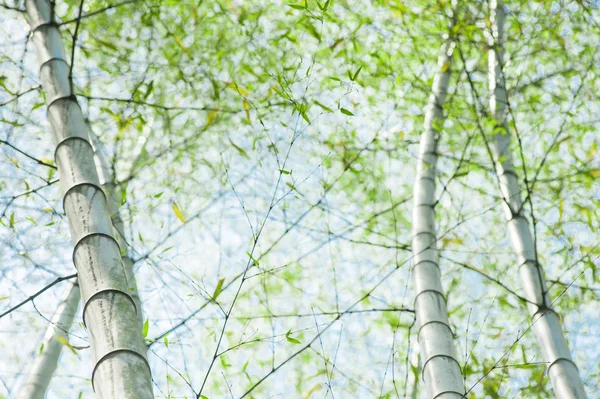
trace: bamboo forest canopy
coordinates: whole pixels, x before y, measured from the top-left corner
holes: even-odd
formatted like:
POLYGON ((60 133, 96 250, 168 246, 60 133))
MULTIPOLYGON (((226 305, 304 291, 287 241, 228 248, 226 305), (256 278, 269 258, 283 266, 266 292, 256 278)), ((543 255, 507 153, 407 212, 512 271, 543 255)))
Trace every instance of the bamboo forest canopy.
POLYGON ((593 0, 524 1, 318 0, 109 0, 0 0, 0 387, 0 398, 38 398, 23 395, 34 360, 52 352, 46 335, 54 333, 62 354, 48 386, 46 398, 99 398, 97 361, 92 320, 77 299, 65 302, 66 294, 87 283, 74 264, 68 195, 63 199, 65 179, 52 116, 40 45, 63 42, 66 72, 74 93, 63 101, 77 101, 84 116, 125 269, 132 267, 136 277, 127 276, 140 330, 129 334, 145 344, 155 398, 432 398, 437 355, 455 363, 457 395, 442 398, 584 398, 564 395, 552 371, 561 360, 571 365, 589 398, 599 397, 600 253, 600 2, 593 0), (435 273, 425 279, 418 268, 422 233, 433 237, 423 248, 435 251, 435 273), (543 342, 557 331, 567 339, 567 355, 549 356, 543 342), (48 3, 54 23, 32 29, 32 7, 48 3), (419 298, 435 294, 441 319, 425 321, 419 298), (441 338, 427 339, 425 324, 442 324, 450 353, 436 353, 441 338), (71 326, 55 320, 58 307, 76 312, 71 326), (545 317, 555 320, 557 330, 542 334, 545 317), (527 268, 541 272, 528 281, 527 268), (56 27, 57 35, 37 36, 56 27))

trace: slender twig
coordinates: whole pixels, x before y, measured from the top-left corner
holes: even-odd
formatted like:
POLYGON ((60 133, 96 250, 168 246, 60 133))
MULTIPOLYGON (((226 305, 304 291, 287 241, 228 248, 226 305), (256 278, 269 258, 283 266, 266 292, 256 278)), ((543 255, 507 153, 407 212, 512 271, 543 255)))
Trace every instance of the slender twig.
POLYGON ((5 106, 11 103, 21 97, 31 92, 36 91, 42 87, 38 85, 33 87, 32 87, 22 92, 15 94, 11 99, 4 102, 5 103, 0 103, 0 107, 5 106))
POLYGON ((9 309, 0 315, 0 319, 9 314, 15 310, 21 307, 30 301, 32 301, 44 292, 55 285, 63 281, 71 279, 77 277, 77 273, 75 273, 70 275, 58 278, 51 283, 40 290, 34 294, 30 296, 18 304, 9 309))
POLYGON ((45 162, 25 152, 13 145, 7 141, 3 140, 0 139, 0 143, 1 143, 8 146, 30 159, 36 162, 36 163, 56 170, 57 168, 56 166, 45 162))
POLYGON ((15 11, 23 13, 26 13, 26 11, 27 10, 16 7, 11 6, 1 3, 0 4, 0 8, 3 8, 8 10, 15 11))
POLYGON ((89 100, 106 101, 110 101, 126 103, 145 106, 152 107, 164 110, 164 111, 181 110, 209 111, 213 111, 229 113, 237 113, 242 111, 240 110, 224 109, 216 107, 198 107, 188 106, 184 107, 180 106, 167 106, 159 104, 146 102, 144 101, 131 99, 119 98, 113 98, 97 96, 93 96, 82 94, 76 94, 80 97, 85 98, 89 100))
POLYGON ((106 11, 112 9, 125 5, 137 2, 138 0, 127 0, 120 3, 113 4, 97 10, 91 12, 81 16, 81 11, 78 17, 73 19, 62 22, 60 25, 65 25, 70 24, 75 22, 79 22, 83 19, 91 17, 97 15, 106 11))
POLYGON ((72 75, 75 62, 75 52, 77 39, 79 30, 81 23, 81 18, 84 2, 86 0, 81 0, 79 5, 77 22, 75 28, 72 38, 72 43, 70 65, 69 74, 68 76, 71 86, 73 86, 73 77, 72 75))

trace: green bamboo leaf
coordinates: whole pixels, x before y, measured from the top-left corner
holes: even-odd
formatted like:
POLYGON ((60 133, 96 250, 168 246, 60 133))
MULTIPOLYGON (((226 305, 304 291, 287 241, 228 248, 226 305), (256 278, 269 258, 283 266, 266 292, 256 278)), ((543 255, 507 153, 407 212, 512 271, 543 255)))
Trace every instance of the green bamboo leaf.
POLYGON ((41 103, 37 103, 32 107, 31 111, 33 111, 43 106, 44 106, 45 103, 43 102, 39 102, 41 103))
POLYGON ((330 108, 319 102, 315 100, 312 101, 316 104, 316 105, 320 107, 324 110, 330 113, 333 113, 333 110, 330 108))
POLYGON ((231 145, 244 157, 248 159, 250 159, 250 158, 245 150, 237 145, 230 139, 228 139, 231 145))
POLYGON ((71 345, 67 339, 59 335, 56 336, 57 341, 64 345, 65 346, 70 349, 73 354, 78 355, 78 354, 75 348, 71 345))
POLYGON ((292 337, 291 336, 292 331, 293 330, 289 329, 285 336, 287 341, 294 344, 300 344, 302 343, 298 340, 292 337))
POLYGON ((247 254, 249 257, 253 262, 255 266, 259 266, 260 264, 258 260, 254 258, 252 254, 249 252, 247 252, 247 254))
POLYGON ((183 213, 179 207, 176 202, 174 202, 172 207, 175 214, 178 219, 183 223, 185 223, 185 218, 183 213))
POLYGON ((147 317, 143 325, 142 334, 145 339, 148 335, 149 327, 149 321, 147 317))
POLYGON ((361 70, 362 70, 363 66, 360 66, 354 74, 350 78, 351 81, 355 81, 357 77, 361 70))
POLYGON ((212 299, 216 301, 217 298, 222 291, 223 283, 224 285, 225 278, 221 278, 218 282, 215 288, 214 292, 212 296, 212 299))

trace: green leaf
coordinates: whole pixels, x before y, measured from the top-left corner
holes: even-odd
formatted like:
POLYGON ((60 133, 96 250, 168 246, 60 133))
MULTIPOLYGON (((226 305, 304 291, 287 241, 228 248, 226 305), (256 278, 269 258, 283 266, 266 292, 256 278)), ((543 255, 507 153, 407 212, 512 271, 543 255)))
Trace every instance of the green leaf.
POLYGON ((121 205, 124 205, 126 203, 127 199, 127 191, 126 189, 122 189, 121 192, 121 205))
POLYGON ((220 358, 221 365, 225 368, 227 368, 231 367, 231 364, 230 364, 226 361, 225 356, 221 355, 220 358))
POLYGON ((31 111, 33 111, 43 106, 44 106, 45 103, 43 102, 39 102, 41 103, 37 103, 32 107, 31 111))
POLYGON ((235 144, 231 139, 228 139, 230 143, 240 154, 246 158, 250 159, 250 158, 244 149, 235 144))
POLYGON ((189 56, 191 56, 191 53, 188 47, 185 46, 180 38, 176 36, 173 36, 174 39, 177 45, 189 56))
POLYGON ((145 339, 148 335, 149 327, 149 321, 147 317, 143 325, 142 334, 145 339))
POLYGON ((355 75, 351 75, 350 78, 351 81, 355 81, 357 77, 361 70, 362 70, 363 66, 361 65, 354 74, 355 75))
POLYGON ((163 194, 165 192, 161 192, 159 193, 154 195, 154 198, 160 198, 163 194))
POLYGON ((300 344, 302 343, 298 340, 292 337, 291 336, 292 331, 293 330, 289 329, 285 336, 287 341, 294 344, 300 344))
POLYGON ((59 342, 70 349, 75 355, 78 355, 77 351, 75 349, 69 342, 67 339, 59 335, 57 335, 56 338, 58 342, 59 342))
POLYGON ((112 43, 111 42, 102 40, 95 37, 94 36, 94 40, 106 47, 116 52, 118 51, 118 48, 112 43))
POLYGON ((295 185, 289 182, 286 182, 286 186, 288 186, 291 190, 296 192, 302 196, 304 196, 303 194, 299 192, 297 188, 296 189, 295 185))
POLYGON ((333 110, 330 108, 319 102, 315 100, 312 101, 316 104, 316 105, 320 107, 324 110, 330 113, 333 113, 333 110))
POLYGON ((216 301, 217 298, 222 291, 223 283, 224 285, 225 278, 221 278, 218 282, 215 288, 214 292, 212 296, 212 299, 216 301))
POLYGON ((306 9, 305 6, 298 5, 292 4, 286 4, 290 7, 294 9, 300 10, 304 10, 306 9))
POLYGON ((250 252, 247 252, 247 254, 249 257, 253 262, 255 266, 259 266, 260 264, 258 260, 254 258, 250 252))
POLYGON ((184 215, 179 207, 176 202, 174 202, 172 207, 175 214, 178 219, 183 223, 185 223, 185 219, 184 215))
POLYGON ((243 366, 241 370, 241 372, 245 372, 248 366, 249 362, 250 361, 246 361, 243 366))
POLYGON ((251 125, 250 107, 249 101, 243 100, 243 107, 246 115, 246 119, 249 125, 250 123, 251 125))
POLYGON ((305 111, 300 111, 300 114, 305 121, 310 124, 311 122, 307 115, 305 111))
POLYGON ((7 77, 3 75, 1 76, 0 77, 0 87, 4 88, 6 92, 10 94, 11 95, 15 94, 14 93, 8 89, 6 85, 7 77))
POLYGON ((163 250, 162 250, 160 254, 162 254, 168 251, 174 247, 175 246, 170 246, 168 247, 163 250))
MULTIPOLYGON (((308 33, 315 38, 320 42, 321 40, 321 36, 319 32, 316 27, 312 24, 310 22, 306 21, 303 25, 307 28, 308 33)), ((309 72, 307 69, 307 73, 309 72)))
POLYGON ((350 116, 354 116, 354 114, 348 110, 344 108, 340 108, 340 110, 342 113, 342 114, 350 116))
POLYGON ((6 300, 10 298, 9 296, 2 296, 1 298, 0 296, 0 301, 6 300))
POLYGON ((169 347, 169 343, 168 338, 169 337, 165 336, 164 335, 163 342, 167 348, 169 347))
POLYGON ((243 87, 238 85, 234 82, 225 82, 227 85, 229 87, 236 90, 240 95, 245 96, 249 95, 249 91, 243 87))
POLYGON ((306 112, 308 108, 307 104, 296 104, 295 107, 295 111, 297 111, 307 123, 311 123, 306 112))
POLYGON ((12 229, 14 229, 15 225, 15 218, 14 213, 15 212, 11 213, 9 220, 9 227, 12 229))
POLYGON ((154 87, 153 85, 154 81, 152 80, 148 85, 148 87, 145 94, 144 95, 143 99, 145 100, 149 97, 152 92, 154 87))

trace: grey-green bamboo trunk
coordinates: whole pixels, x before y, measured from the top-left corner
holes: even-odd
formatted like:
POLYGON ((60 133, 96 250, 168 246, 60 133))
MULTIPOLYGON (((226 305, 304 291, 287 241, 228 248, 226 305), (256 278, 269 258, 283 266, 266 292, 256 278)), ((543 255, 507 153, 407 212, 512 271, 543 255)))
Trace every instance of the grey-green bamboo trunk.
POLYGON ((108 199, 108 207, 114 229, 114 233, 122 252, 121 257, 127 280, 129 285, 130 293, 135 303, 137 310, 137 318, 140 331, 142 331, 144 320, 142 308, 142 304, 137 285, 134 272, 134 263, 125 249, 128 247, 124 234, 124 224, 121 214, 119 210, 121 197, 118 192, 118 188, 111 173, 112 169, 106 157, 102 152, 101 144, 90 134, 90 138, 94 148, 94 156, 99 177, 108 199))
MULTIPOLYGON (((64 343, 59 342, 60 337, 68 341, 68 333, 81 298, 78 285, 74 283, 70 283, 65 292, 65 296, 57 309, 45 335, 40 353, 34 360, 17 395, 17 399, 44 399, 52 378, 53 374, 56 369, 64 343)), ((102 156, 98 148, 99 144, 94 143, 96 164, 99 175, 109 199, 108 202, 116 237, 121 248, 128 248, 123 235, 124 228, 118 205, 118 198, 115 185, 112 181, 110 170, 106 157, 102 156)), ((124 250, 121 256, 129 287, 137 308, 138 329, 142 329, 144 321, 141 303, 133 270, 134 262, 124 250)))
POLYGON ((121 252, 113 231, 106 196, 101 188, 93 158, 93 150, 88 138, 88 130, 71 86, 69 68, 58 27, 54 20, 52 5, 48 0, 27 0, 26 4, 29 21, 40 64, 40 74, 42 86, 46 93, 49 120, 56 144, 56 161, 61 180, 61 188, 64 194, 64 207, 69 223, 74 247, 73 260, 77 269, 83 305, 83 318, 89 334, 93 363, 92 384, 98 398, 109 399, 153 399, 150 369, 145 354, 145 347, 137 319, 136 305, 131 295, 121 257, 121 252))
POLYGON ((442 47, 430 97, 425 116, 424 131, 421 137, 416 178, 414 188, 413 229, 412 235, 413 273, 415 289, 415 309, 417 320, 419 345, 423 367, 423 378, 426 386, 428 398, 445 399, 462 399, 465 393, 460 365, 457 358, 452 331, 448 319, 446 303, 441 281, 435 224, 435 187, 438 139, 440 127, 444 122, 443 108, 449 85, 452 54, 454 42, 449 38, 442 47))
POLYGON ((547 363, 549 376, 557 399, 583 399, 587 397, 576 366, 571 357, 561 326, 558 314, 552 309, 542 268, 539 263, 528 221, 524 213, 518 178, 514 168, 510 148, 510 137, 507 120, 507 97, 502 68, 503 60, 504 11, 501 2, 490 0, 492 31, 488 53, 490 97, 490 108, 499 128, 492 140, 492 150, 504 204, 504 209, 507 220, 509 236, 516 255, 525 298, 529 301, 528 309, 532 319, 532 326, 542 353, 543 360, 547 363))
POLYGON ((25 378, 25 382, 20 388, 17 395, 17 399, 44 399, 53 374, 57 367, 59 358, 64 345, 60 340, 68 341, 68 332, 71 327, 74 317, 77 311, 80 300, 80 294, 79 287, 76 282, 70 282, 65 290, 65 294, 59 306, 56 311, 46 332, 39 354, 33 361, 25 378))

